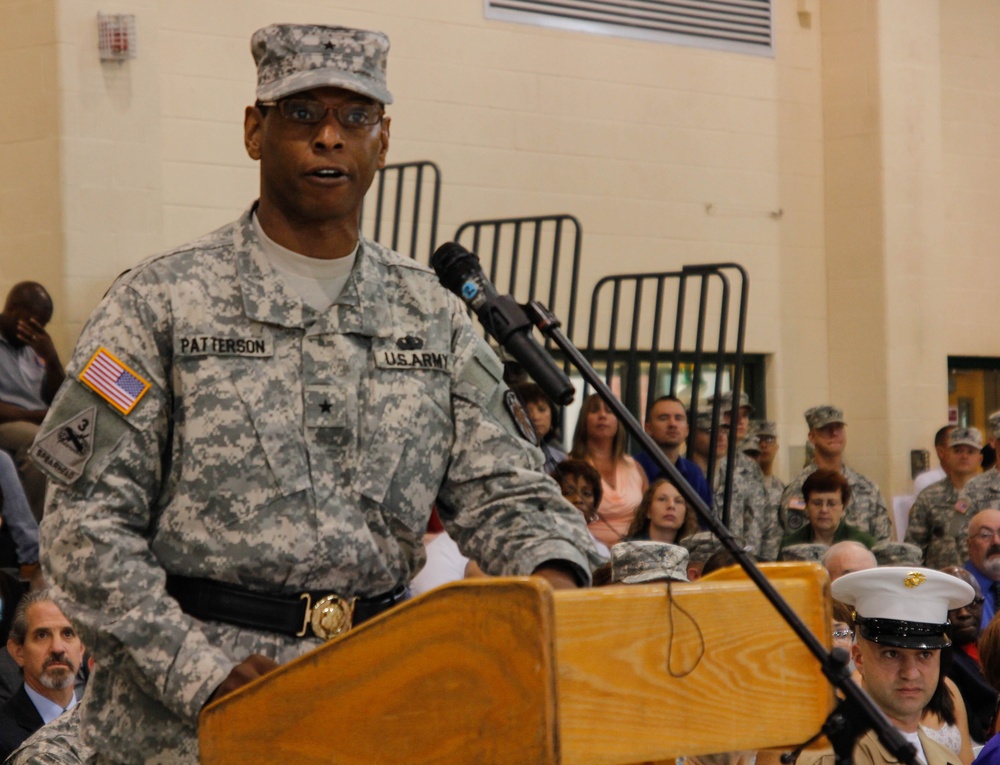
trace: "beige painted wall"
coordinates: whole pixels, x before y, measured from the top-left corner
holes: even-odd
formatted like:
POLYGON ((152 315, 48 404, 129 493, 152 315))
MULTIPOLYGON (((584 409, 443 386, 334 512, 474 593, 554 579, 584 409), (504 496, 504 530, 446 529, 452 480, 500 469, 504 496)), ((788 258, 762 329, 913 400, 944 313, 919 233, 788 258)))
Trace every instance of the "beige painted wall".
POLYGON ((1000 25, 994 3, 950 0, 944 17, 936 0, 774 0, 775 58, 764 58, 484 20, 480 0, 120 0, 112 5, 83 0, 0 0, 9 20, 0 34, 0 56, 20 57, 29 40, 36 40, 38 62, 27 82, 0 66, 0 80, 39 102, 27 122, 0 116, 0 290, 29 275, 48 283, 58 298, 55 333, 65 354, 89 311, 117 273, 148 254, 195 237, 233 218, 254 198, 258 174, 242 149, 242 110, 252 99, 254 73, 248 42, 253 29, 273 21, 316 21, 382 29, 392 38, 388 81, 393 92, 391 162, 431 159, 442 168, 441 239, 467 219, 563 212, 579 217, 584 229, 583 294, 608 273, 674 269, 687 263, 737 261, 749 270, 752 283, 748 351, 769 354, 768 415, 779 422, 785 447, 804 443, 803 409, 831 399, 845 406, 851 425, 850 461, 894 494, 906 489, 909 448, 927 447, 947 405, 944 357, 949 353, 1000 355, 1000 341, 982 332, 971 306, 987 304, 994 278, 969 277, 974 268, 994 276, 997 131, 1000 127, 999 56, 989 43, 1000 25), (97 10, 136 14, 140 57, 122 64, 100 64, 96 49, 97 10), (30 167, 16 144, 24 140, 49 142, 30 167), (27 237, 35 257, 25 261, 11 236, 27 237), (967 309, 945 313, 937 308, 942 293, 967 309), (29 212, 19 210, 30 194, 37 200, 29 212), (42 209, 46 227, 29 222, 42 209))

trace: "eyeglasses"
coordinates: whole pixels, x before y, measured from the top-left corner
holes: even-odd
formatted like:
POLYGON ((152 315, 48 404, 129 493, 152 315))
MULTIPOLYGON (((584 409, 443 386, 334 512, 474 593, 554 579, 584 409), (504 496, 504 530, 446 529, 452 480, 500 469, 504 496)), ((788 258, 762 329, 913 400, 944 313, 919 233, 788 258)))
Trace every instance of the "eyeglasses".
POLYGON ((843 502, 839 500, 830 500, 810 499, 808 504, 813 507, 819 509, 824 507, 832 509, 842 506, 843 502))
POLYGON ((315 99, 290 98, 277 101, 258 101, 258 107, 277 107, 282 116, 289 121, 298 124, 317 124, 323 120, 331 111, 341 126, 350 129, 358 129, 372 126, 379 123, 385 114, 381 105, 373 103, 350 102, 329 106, 315 99))
POLYGON ((991 541, 996 536, 1000 536, 1000 529, 996 529, 982 528, 973 535, 977 539, 984 542, 991 541))
POLYGON ((854 630, 848 629, 834 629, 831 636, 835 639, 853 639, 855 634, 854 630))

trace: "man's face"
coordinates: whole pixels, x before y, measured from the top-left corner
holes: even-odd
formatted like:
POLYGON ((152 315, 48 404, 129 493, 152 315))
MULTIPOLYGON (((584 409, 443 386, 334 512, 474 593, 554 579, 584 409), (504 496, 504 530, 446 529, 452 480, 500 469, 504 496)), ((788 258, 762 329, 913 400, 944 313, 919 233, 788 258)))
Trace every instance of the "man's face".
POLYGON ((961 579, 972 586, 974 593, 974 598, 972 602, 961 608, 948 611, 948 616, 950 623, 949 632, 954 644, 961 646, 976 642, 980 633, 980 626, 983 614, 984 600, 981 589, 975 577, 967 569, 956 567, 941 568, 942 572, 961 579))
POLYGON ((981 572, 995 581, 1000 580, 1000 511, 993 509, 986 509, 976 514, 970 522, 967 542, 969 557, 974 566, 981 572))
MULTIPOLYGON (((747 435, 749 423, 750 407, 740 407, 736 431, 737 441, 742 441, 747 435)), ((728 407, 722 410, 722 421, 727 424, 730 424, 731 415, 731 411, 728 407)))
POLYGON ((683 444, 689 433, 686 413, 683 405, 675 401, 666 400, 656 403, 651 409, 644 426, 647 433, 658 445, 664 448, 676 448, 683 444))
POLYGON ((841 456, 846 446, 846 426, 842 423, 831 423, 820 428, 809 430, 808 439, 814 447, 817 455, 828 458, 841 456))
POLYGON ((52 690, 64 690, 72 687, 83 658, 84 648, 74 628, 54 603, 50 601, 41 601, 29 607, 27 613, 28 629, 23 646, 8 640, 8 649, 17 664, 23 669, 25 681, 33 690, 48 698, 52 690))
POLYGON ((976 474, 982 462, 982 452, 972 446, 962 444, 947 449, 949 456, 943 465, 952 475, 962 478, 967 478, 976 474))
POLYGON ((759 444, 760 452, 758 460, 762 465, 772 465, 776 457, 778 445, 776 437, 768 435, 758 435, 757 439, 759 444))
POLYGON ((940 667, 940 650, 902 648, 874 643, 859 636, 851 651, 856 667, 862 677, 864 688, 892 722, 902 729, 915 731, 926 706, 937 687, 940 667))
MULTIPOLYGON (((378 169, 384 166, 389 140, 389 117, 384 117, 377 125, 347 128, 341 125, 334 113, 328 112, 318 124, 300 124, 284 118, 277 107, 269 108, 264 117, 256 107, 248 107, 245 116, 245 146, 250 157, 260 161, 261 204, 281 215, 291 227, 320 223, 340 222, 355 228, 362 201, 378 169)), ((324 87, 294 94, 293 98, 316 100, 329 107, 352 103, 371 103, 370 99, 340 88, 324 87)))
POLYGON ((12 291, 6 300, 0 322, 0 332, 7 341, 15 348, 21 348, 26 344, 18 338, 17 328, 19 323, 27 324, 32 318, 45 328, 53 316, 50 305, 45 297, 34 290, 28 289, 17 292, 12 291))
POLYGON ((836 551, 829 557, 826 563, 831 582, 849 573, 874 568, 878 565, 873 556, 868 550, 852 545, 848 545, 836 551))

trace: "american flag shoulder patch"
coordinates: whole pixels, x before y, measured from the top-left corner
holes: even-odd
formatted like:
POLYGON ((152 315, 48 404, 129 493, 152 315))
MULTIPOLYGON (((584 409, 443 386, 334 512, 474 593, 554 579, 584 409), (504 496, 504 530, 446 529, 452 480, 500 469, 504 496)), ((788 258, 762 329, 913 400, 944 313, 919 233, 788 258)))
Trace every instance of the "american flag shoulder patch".
POLYGON ((78 379, 124 415, 129 414, 150 387, 150 383, 114 356, 102 346, 96 351, 80 374, 78 379))

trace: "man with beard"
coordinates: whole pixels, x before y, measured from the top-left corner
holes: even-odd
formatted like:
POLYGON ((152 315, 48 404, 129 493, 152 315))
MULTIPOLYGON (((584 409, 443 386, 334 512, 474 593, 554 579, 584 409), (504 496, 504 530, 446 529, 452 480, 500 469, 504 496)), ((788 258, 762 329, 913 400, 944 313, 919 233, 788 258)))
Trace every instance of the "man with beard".
POLYGON ((35 731, 76 705, 74 682, 84 656, 84 648, 76 631, 45 590, 27 593, 18 605, 7 643, 8 651, 23 672, 24 683, 0 710, 0 760, 4 759, 35 731))
POLYGON ((947 567, 942 572, 959 578, 972 586, 975 593, 973 601, 966 606, 949 611, 950 635, 955 649, 948 676, 959 689, 967 710, 970 735, 974 742, 983 743, 989 738, 989 732, 997 702, 997 692, 986 680, 983 674, 977 644, 981 630, 980 625, 984 601, 982 592, 976 579, 965 568, 947 567))
POLYGON ((969 558, 964 567, 977 581, 984 597, 983 611, 979 628, 985 628, 993 616, 1000 601, 1000 510, 989 508, 979 512, 970 520, 967 538, 967 549, 969 558))

